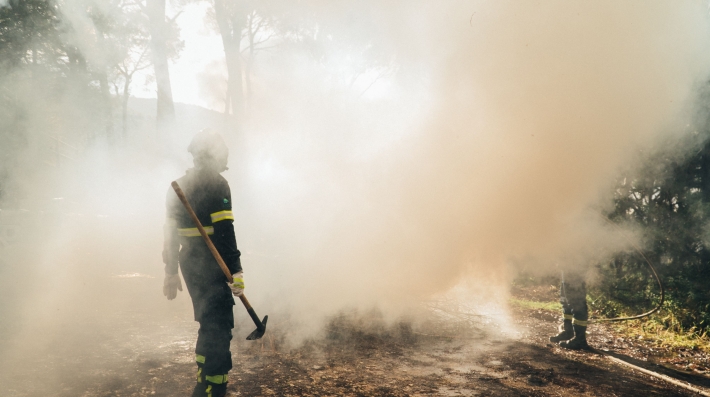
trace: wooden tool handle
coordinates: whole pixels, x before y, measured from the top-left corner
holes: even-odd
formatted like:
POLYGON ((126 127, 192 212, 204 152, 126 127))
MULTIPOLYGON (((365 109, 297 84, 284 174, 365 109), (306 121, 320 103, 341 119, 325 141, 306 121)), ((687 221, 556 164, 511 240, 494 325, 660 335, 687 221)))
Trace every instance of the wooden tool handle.
MULTIPOLYGON (((184 193, 176 181, 172 181, 171 185, 178 197, 193 220, 210 251, 216 260, 230 284, 233 282, 232 275, 230 271, 208 235, 188 201, 184 193)), ((242 297, 242 302, 249 307, 247 299, 242 297)))
MULTIPOLYGON (((250 316, 252 311, 253 313, 253 309, 246 297, 243 293, 239 296, 239 297, 241 301, 247 310, 247 311, 251 311, 250 314, 250 316)), ((258 316, 256 318, 258 321, 258 316)), ((253 315, 256 316, 256 314, 253 315)))

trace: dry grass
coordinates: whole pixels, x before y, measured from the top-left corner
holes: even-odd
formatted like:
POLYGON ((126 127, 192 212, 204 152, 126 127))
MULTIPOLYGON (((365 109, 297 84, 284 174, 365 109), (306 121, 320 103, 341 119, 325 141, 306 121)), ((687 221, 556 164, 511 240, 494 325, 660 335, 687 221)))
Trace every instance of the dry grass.
POLYGON ((637 339, 642 339, 646 341, 652 342, 659 347, 675 351, 690 350, 697 350, 706 352, 710 352, 710 337, 704 332, 702 333, 693 328, 685 330, 680 328, 672 312, 662 311, 661 313, 642 320, 613 324, 613 329, 617 332, 626 336, 637 339))
MULTIPOLYGON (((620 337, 641 343, 658 351, 672 361, 674 357, 684 356, 690 353, 704 356, 710 353, 710 335, 695 328, 684 329, 672 310, 665 309, 642 320, 613 323, 608 323, 608 328, 620 337)), ((557 313, 561 312, 561 305, 557 302, 550 299, 545 288, 539 288, 523 287, 521 293, 509 299, 511 306, 530 311, 545 310, 557 313)), ((590 309, 594 312, 599 312, 593 308, 605 304, 596 299, 595 303, 590 303, 590 309)), ((617 307, 616 314, 621 317, 632 313, 625 313, 621 308, 617 307)))

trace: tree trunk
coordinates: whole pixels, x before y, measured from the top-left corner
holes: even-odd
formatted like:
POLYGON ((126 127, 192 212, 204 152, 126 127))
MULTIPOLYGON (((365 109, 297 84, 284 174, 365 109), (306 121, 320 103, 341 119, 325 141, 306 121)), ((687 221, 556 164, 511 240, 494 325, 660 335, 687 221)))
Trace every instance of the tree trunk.
POLYGON ((127 139, 127 122, 128 106, 128 102, 130 94, 130 87, 132 76, 126 74, 123 91, 122 106, 122 138, 125 142, 127 139))
POLYGON ((228 74, 228 94, 230 98, 231 110, 231 114, 235 116, 240 121, 244 115, 244 97, 242 81, 242 71, 240 55, 238 44, 233 44, 229 48, 225 48, 225 52, 228 74))
POLYGON ((113 119, 111 97, 109 85, 106 71, 102 69, 102 71, 98 73, 98 78, 100 83, 101 95, 103 102, 103 114, 105 126, 105 130, 106 138, 110 140, 113 139, 113 119))
POLYGON ((246 92, 245 93, 245 98, 246 106, 248 109, 251 105, 252 88, 251 83, 251 75, 253 63, 255 52, 254 44, 254 40, 256 32, 254 28, 254 13, 251 13, 248 19, 247 33, 249 54, 248 60, 245 63, 244 79, 246 92))
MULTIPOLYGON (((102 102, 102 108, 105 130, 105 138, 110 141, 114 139, 113 113, 112 110, 112 102, 108 77, 108 66, 104 63, 97 65, 98 72, 96 72, 96 76, 99 80, 102 102)), ((97 45, 103 49, 106 44, 103 32, 95 25, 94 25, 98 33, 96 36, 97 40, 97 45)))
POLYGON ((703 148, 699 157, 701 158, 701 173, 701 184, 702 198, 705 203, 710 203, 710 142, 706 142, 703 148))
POLYGON ((241 41, 241 34, 246 22, 246 9, 243 0, 214 0, 216 17, 223 43, 228 73, 227 99, 227 105, 225 109, 225 114, 233 114, 235 117, 235 123, 234 127, 239 131, 245 114, 244 105, 244 96, 242 82, 241 51, 240 45, 241 41))
POLYGON ((167 37, 167 26, 165 18, 165 0, 147 0, 147 12, 150 22, 152 60, 155 74, 157 89, 157 121, 159 125, 163 122, 174 119, 175 113, 171 85, 166 45, 167 37))

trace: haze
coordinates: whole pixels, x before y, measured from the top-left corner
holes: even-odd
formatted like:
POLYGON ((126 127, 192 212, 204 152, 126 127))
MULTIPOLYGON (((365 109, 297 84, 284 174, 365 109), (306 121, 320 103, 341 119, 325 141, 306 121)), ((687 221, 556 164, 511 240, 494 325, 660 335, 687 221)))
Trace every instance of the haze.
MULTIPOLYGON (((618 169, 635 166, 639 154, 688 133, 697 84, 709 75, 710 23, 705 1, 388 1, 335 2, 314 0, 298 3, 272 1, 268 6, 312 23, 312 43, 305 39, 258 53, 251 68, 251 92, 239 131, 222 114, 226 89, 224 54, 215 52, 207 62, 190 52, 203 16, 185 13, 178 18, 187 50, 170 65, 180 72, 174 90, 183 101, 211 108, 211 112, 177 104, 175 121, 158 134, 153 121, 155 102, 148 99, 131 99, 127 136, 119 140, 78 138, 61 126, 89 116, 79 107, 48 103, 46 90, 12 83, 32 135, 20 153, 1 147, 4 157, 18 159, 6 171, 11 194, 4 196, 3 211, 26 211, 21 241, 6 249, 1 260, 2 321, 13 321, 4 331, 5 362, 0 373, 15 374, 38 358, 27 352, 26 340, 41 340, 30 348, 38 355, 48 344, 65 343, 68 350, 90 355, 81 336, 67 337, 81 323, 83 335, 106 332, 113 338, 132 327, 130 309, 155 311, 156 326, 180 327, 176 318, 191 318, 186 292, 169 304, 162 295, 162 229, 165 195, 170 183, 192 165, 185 147, 200 128, 216 127, 230 144, 230 169, 224 175, 231 184, 235 213, 235 228, 250 301, 274 322, 291 320, 296 341, 318 331, 321 319, 345 308, 378 308, 395 316, 462 285, 471 300, 504 310, 509 283, 520 266, 539 274, 554 274, 559 264, 585 267, 629 245, 595 215, 608 204, 610 189, 618 169), (63 133, 79 150, 63 167, 47 167, 44 148, 48 133, 63 133), (196 92, 180 88, 193 72, 196 92), (127 315, 99 321, 106 310, 127 315)), ((99 63, 111 56, 88 44, 82 48, 90 62, 99 63)), ((75 0, 67 0, 63 10, 79 23, 86 20, 75 0)), ((150 85, 133 90, 141 96, 156 89, 150 85)), ((0 79, 14 79, 13 70, 3 70, 0 79)), ((238 321, 249 321, 240 311, 238 321)))

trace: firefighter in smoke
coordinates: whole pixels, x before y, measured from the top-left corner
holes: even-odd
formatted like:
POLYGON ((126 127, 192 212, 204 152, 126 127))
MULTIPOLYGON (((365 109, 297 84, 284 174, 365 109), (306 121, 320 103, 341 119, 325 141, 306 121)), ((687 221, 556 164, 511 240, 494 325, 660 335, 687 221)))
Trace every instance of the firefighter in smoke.
POLYGON ((554 343, 558 343, 561 347, 575 350, 590 349, 586 339, 586 331, 588 323, 588 308, 586 300, 586 287, 583 275, 576 272, 569 272, 566 274, 563 270, 562 275, 560 289, 560 300, 563 310, 563 322, 558 335, 550 337, 550 341, 554 343))
POLYGON ((235 238, 230 188, 227 181, 219 174, 227 169, 228 149, 222 138, 212 131, 203 130, 194 137, 188 148, 193 157, 194 165, 178 182, 198 217, 232 274, 232 282, 226 282, 224 274, 203 240, 198 230, 179 200, 173 189, 169 189, 167 200, 167 216, 164 232, 165 238, 163 256, 165 267, 164 294, 169 301, 175 298, 178 290, 183 291, 177 268, 180 268, 193 304, 195 321, 200 323, 196 347, 197 381, 192 396, 225 397, 229 371, 232 367, 230 344, 234 324, 233 307, 235 303, 233 295, 239 296, 243 293, 244 285, 240 257, 235 238))

